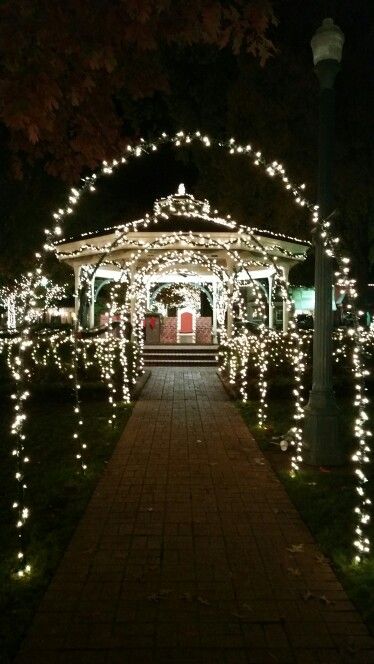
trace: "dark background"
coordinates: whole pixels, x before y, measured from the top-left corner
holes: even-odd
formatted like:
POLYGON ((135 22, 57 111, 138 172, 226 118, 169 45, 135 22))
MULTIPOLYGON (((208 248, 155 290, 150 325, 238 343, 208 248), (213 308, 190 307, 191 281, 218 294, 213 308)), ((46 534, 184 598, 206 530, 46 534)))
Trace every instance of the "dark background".
MULTIPOLYGON (((282 161, 293 181, 307 183, 306 196, 314 202, 317 166, 318 84, 313 69, 310 39, 325 16, 332 16, 345 34, 342 66, 336 82, 336 128, 334 189, 338 216, 335 227, 352 257, 362 293, 367 296, 366 284, 373 278, 374 248, 374 182, 372 170, 374 125, 373 78, 374 9, 372 2, 343 0, 338 2, 275 0, 271 4, 279 23, 266 31, 278 51, 263 65, 243 49, 236 55, 230 47, 220 49, 212 45, 161 44, 157 56, 168 81, 168 91, 155 91, 140 98, 125 90, 116 92, 116 106, 125 136, 132 142, 141 137, 152 139, 166 132, 201 130, 213 138, 235 138, 261 150, 267 159, 282 161)), ((69 221, 68 235, 134 219, 149 211, 155 198, 175 192, 179 183, 184 181, 188 192, 207 199, 223 213, 229 213, 240 222, 303 237, 309 237, 310 221, 308 212, 294 205, 281 186, 250 165, 243 157, 230 158, 215 150, 190 149, 178 151, 166 146, 158 154, 133 161, 114 176, 102 179, 96 193, 85 198, 69 221)), ((53 177, 46 172, 46 155, 23 159, 21 179, 15 179, 12 169, 11 132, 3 123, 0 134, 2 155, 0 179, 1 241, 0 275, 3 283, 29 267, 34 252, 44 242, 43 229, 51 226, 51 213, 65 202, 69 185, 80 183, 75 174, 68 184, 69 174, 53 177)), ((307 270, 297 278, 306 283, 311 281, 311 269, 307 270)), ((90 172, 83 168, 80 175, 90 172)))

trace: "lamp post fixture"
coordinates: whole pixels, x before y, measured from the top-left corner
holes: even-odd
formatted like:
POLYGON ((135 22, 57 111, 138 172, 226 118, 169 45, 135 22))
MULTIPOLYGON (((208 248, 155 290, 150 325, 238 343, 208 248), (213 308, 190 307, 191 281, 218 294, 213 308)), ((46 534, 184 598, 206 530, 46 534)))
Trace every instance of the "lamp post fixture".
MULTIPOLYGON (((306 463, 312 465, 341 465, 345 463, 345 459, 338 436, 338 410, 332 386, 332 259, 326 255, 322 239, 316 228, 315 239, 315 312, 313 346, 313 381, 308 403, 305 409, 305 418, 303 442, 303 458, 306 463)), ((334 81, 339 70, 344 40, 344 34, 331 18, 326 18, 311 40, 315 70, 320 85, 319 102, 319 154, 318 177, 318 202, 320 219, 325 219, 333 212, 332 179, 334 121, 334 81)))

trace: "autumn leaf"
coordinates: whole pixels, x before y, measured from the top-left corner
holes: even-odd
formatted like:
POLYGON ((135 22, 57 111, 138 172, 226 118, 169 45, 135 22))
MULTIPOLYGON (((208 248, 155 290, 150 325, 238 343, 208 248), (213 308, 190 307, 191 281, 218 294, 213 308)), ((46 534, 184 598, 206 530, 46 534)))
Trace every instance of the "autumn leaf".
POLYGON ((30 124, 27 129, 28 138, 33 145, 39 141, 39 133, 38 128, 34 125, 30 124))
POLYGON ((303 553, 304 551, 303 546, 305 546, 301 543, 302 544, 294 544, 287 548, 287 552, 288 551, 292 553, 303 553))
POLYGON ((287 568, 287 571, 294 576, 301 576, 301 573, 299 569, 298 568, 294 568, 290 567, 291 568, 287 568))

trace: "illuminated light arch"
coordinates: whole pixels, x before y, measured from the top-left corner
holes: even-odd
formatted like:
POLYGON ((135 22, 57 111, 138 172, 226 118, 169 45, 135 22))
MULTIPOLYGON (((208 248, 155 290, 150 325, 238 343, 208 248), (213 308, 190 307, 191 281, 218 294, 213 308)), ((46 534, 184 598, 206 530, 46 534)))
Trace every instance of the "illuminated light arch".
MULTIPOLYGON (((165 289, 170 287, 170 283, 162 283, 157 285, 150 298, 151 302, 155 302, 158 295, 165 289)), ((197 283, 192 286, 201 292, 205 294, 211 307, 213 304, 212 295, 208 289, 201 283, 197 283)), ((179 284, 182 286, 185 284, 179 284)))
MULTIPOLYGON (((289 180, 282 165, 277 162, 267 163, 263 158, 260 152, 253 152, 250 145, 240 146, 232 139, 226 143, 218 142, 214 144, 228 150, 229 154, 244 154, 252 158, 252 163, 256 166, 262 166, 269 176, 281 178, 286 190, 293 195, 295 202, 301 206, 306 206, 313 214, 313 221, 317 226, 324 243, 326 255, 340 259, 336 248, 338 238, 331 237, 330 228, 331 223, 329 219, 320 221, 318 214, 318 207, 307 201, 303 193, 304 185, 293 185, 289 180)), ((198 132, 192 135, 180 132, 173 137, 169 138, 164 134, 157 142, 147 145, 144 141, 140 141, 138 146, 128 146, 128 153, 134 157, 139 157, 150 149, 155 152, 160 144, 169 142, 178 147, 189 144, 194 140, 198 140, 206 147, 211 147, 212 141, 198 132)), ((351 297, 356 298, 354 283, 349 277, 348 259, 344 257, 340 258, 341 267, 340 273, 336 275, 338 284, 343 288, 347 288, 351 297)), ((101 175, 108 174, 120 165, 127 162, 127 157, 122 157, 120 161, 115 160, 110 164, 104 162, 101 175)), ((360 347, 361 345, 359 329, 355 332, 357 340, 357 351, 354 355, 353 362, 356 375, 357 362, 361 363, 360 347)), ((93 191, 98 175, 93 175, 91 181, 88 177, 83 184, 82 189, 93 191)), ((360 449, 363 445, 362 437, 359 441, 358 450, 353 460, 361 464, 362 453, 360 449)), ((80 194, 73 190, 70 202, 75 205, 80 194)), ((356 431, 362 431, 361 423, 362 417, 358 413, 356 431)), ((60 220, 65 214, 64 209, 55 214, 55 219, 60 220)), ((360 404, 361 410, 364 403, 363 389, 361 390, 362 398, 360 404)), ((356 473, 360 479, 361 470, 356 468, 356 473)), ((60 235, 61 230, 58 225, 56 234, 60 235)), ((65 213, 70 214, 72 209, 68 208, 65 213)), ((295 464, 294 469, 298 470, 298 464, 295 464)))
MULTIPOLYGON (((354 348, 352 356, 352 368, 356 382, 356 395, 354 404, 357 411, 355 426, 355 435, 357 442, 357 449, 352 458, 358 480, 359 504, 356 509, 358 523, 356 527, 356 539, 354 543, 357 550, 356 561, 359 562, 370 550, 369 540, 364 535, 362 526, 366 525, 370 519, 369 510, 370 501, 367 497, 365 486, 367 480, 364 469, 368 461, 370 450, 368 439, 371 434, 367 428, 367 399, 365 395, 365 377, 367 373, 363 362, 362 349, 364 342, 363 328, 359 325, 358 314, 354 305, 357 294, 355 282, 350 276, 349 259, 341 254, 338 248, 338 238, 331 235, 331 218, 319 219, 318 207, 309 202, 304 195, 304 185, 295 185, 290 181, 282 164, 276 161, 267 162, 259 151, 255 152, 249 144, 243 145, 239 144, 233 139, 226 141, 213 141, 199 132, 191 133, 180 132, 170 137, 163 133, 155 142, 140 141, 137 145, 127 147, 126 154, 110 162, 104 162, 101 171, 84 178, 81 188, 72 188, 65 208, 61 208, 53 214, 54 228, 46 231, 47 241, 43 248, 47 251, 54 250, 54 242, 63 236, 62 226, 64 217, 73 213, 74 208, 83 193, 95 190, 95 185, 101 176, 109 175, 119 166, 127 163, 130 158, 138 158, 150 152, 155 152, 162 144, 171 144, 178 148, 198 141, 204 149, 215 145, 231 155, 246 155, 255 167, 261 167, 267 175, 280 181, 286 191, 293 197, 296 204, 306 208, 313 213, 313 221, 323 242, 326 254, 337 259, 339 266, 339 272, 335 273, 337 285, 348 293, 355 321, 351 336, 354 340, 354 348)), ((13 396, 15 413, 12 425, 12 431, 16 436, 18 442, 15 448, 17 457, 24 452, 24 441, 25 437, 23 423, 20 413, 24 414, 24 403, 28 396, 29 375, 23 368, 23 355, 25 350, 33 342, 26 315, 26 324, 21 334, 17 352, 13 356, 10 366, 11 374, 16 386, 13 396)), ((41 273, 44 261, 43 252, 36 254, 37 263, 33 276, 34 282, 41 273)), ((18 576, 22 576, 29 571, 28 566, 21 563, 18 576)), ((28 518, 28 510, 25 506, 22 511, 28 518)), ((21 561, 24 553, 19 553, 21 561)), ((30 291, 34 288, 31 282, 30 291)), ((19 510, 18 504, 15 509, 19 510)))
MULTIPOLYGON (((240 288, 250 284, 255 293, 257 298, 256 302, 262 311, 262 321, 265 317, 263 303, 264 294, 255 280, 250 274, 245 261, 236 251, 225 246, 225 251, 235 262, 239 266, 239 270, 247 271, 248 281, 239 281, 234 275, 230 275, 226 269, 217 264, 216 260, 208 257, 195 250, 183 250, 182 252, 175 250, 155 256, 148 261, 147 266, 138 268, 135 276, 134 283, 128 288, 127 296, 130 300, 141 293, 144 277, 149 272, 154 271, 154 267, 162 267, 162 273, 164 273, 163 265, 171 263, 175 265, 186 264, 201 264, 218 275, 226 287, 234 277, 232 284, 234 288, 234 292, 226 295, 226 301, 230 299, 238 302, 240 312, 240 288)), ((266 419, 265 403, 266 383, 264 376, 267 367, 265 345, 261 347, 261 356, 259 362, 260 376, 259 381, 260 393, 259 422, 262 427, 266 419)), ((143 252, 149 254, 150 250, 155 248, 157 240, 148 243, 133 256, 132 263, 136 264, 143 252)), ((245 362, 243 362, 243 368, 240 373, 241 382, 240 390, 243 400, 247 400, 245 369, 245 362)), ((237 366, 234 360, 229 367, 230 382, 235 382, 235 375, 237 366)), ((226 337, 223 325, 225 312, 221 316, 221 340, 224 341, 226 337)), ((138 335, 140 359, 142 357, 142 334, 140 329, 138 335)), ((138 326, 142 323, 145 308, 144 303, 138 318, 138 326)), ((222 243, 218 240, 214 240, 214 244, 222 248, 222 243)), ((279 272, 279 281, 284 281, 283 272, 279 272)), ((131 267, 130 261, 126 263, 127 273, 131 267)), ((165 251, 166 244, 164 241, 163 247, 165 251)), ((201 249, 201 245, 198 245, 197 249, 201 249)), ((250 263, 253 267, 253 258, 250 263)), ((240 357, 245 357, 241 352, 240 357)), ((287 293, 285 287, 283 292, 287 293)), ((258 263, 263 266, 262 262, 258 263)))
POLYGON ((65 216, 72 214, 82 194, 95 191, 97 183, 101 177, 112 174, 116 170, 128 163, 130 159, 140 157, 156 151, 163 145, 171 144, 176 147, 189 146, 195 142, 206 148, 217 147, 232 155, 244 155, 250 158, 254 166, 263 168, 268 176, 279 179, 282 183, 285 190, 294 197, 295 203, 312 211, 316 208, 304 197, 305 184, 295 185, 290 181, 282 164, 276 161, 268 162, 264 159, 260 151, 254 151, 250 144, 240 145, 233 138, 227 141, 213 141, 198 131, 193 133, 178 132, 171 137, 164 133, 154 141, 147 142, 142 139, 135 145, 128 145, 125 154, 110 162, 104 161, 100 170, 84 178, 81 186, 71 188, 65 207, 53 213, 54 227, 45 231, 48 240, 49 236, 52 242, 62 237, 63 233, 62 223, 65 216))

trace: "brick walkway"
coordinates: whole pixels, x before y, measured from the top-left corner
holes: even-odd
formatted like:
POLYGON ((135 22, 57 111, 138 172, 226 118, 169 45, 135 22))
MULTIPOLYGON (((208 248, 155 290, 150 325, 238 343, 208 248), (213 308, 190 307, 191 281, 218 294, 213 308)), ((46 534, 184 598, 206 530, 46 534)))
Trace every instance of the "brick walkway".
POLYGON ((374 642, 327 563, 323 559, 305 526, 249 433, 234 405, 228 400, 213 368, 158 369, 154 370, 134 411, 41 605, 17 659, 17 664, 65 664, 222 663, 229 664, 289 662, 374 662, 374 642))

